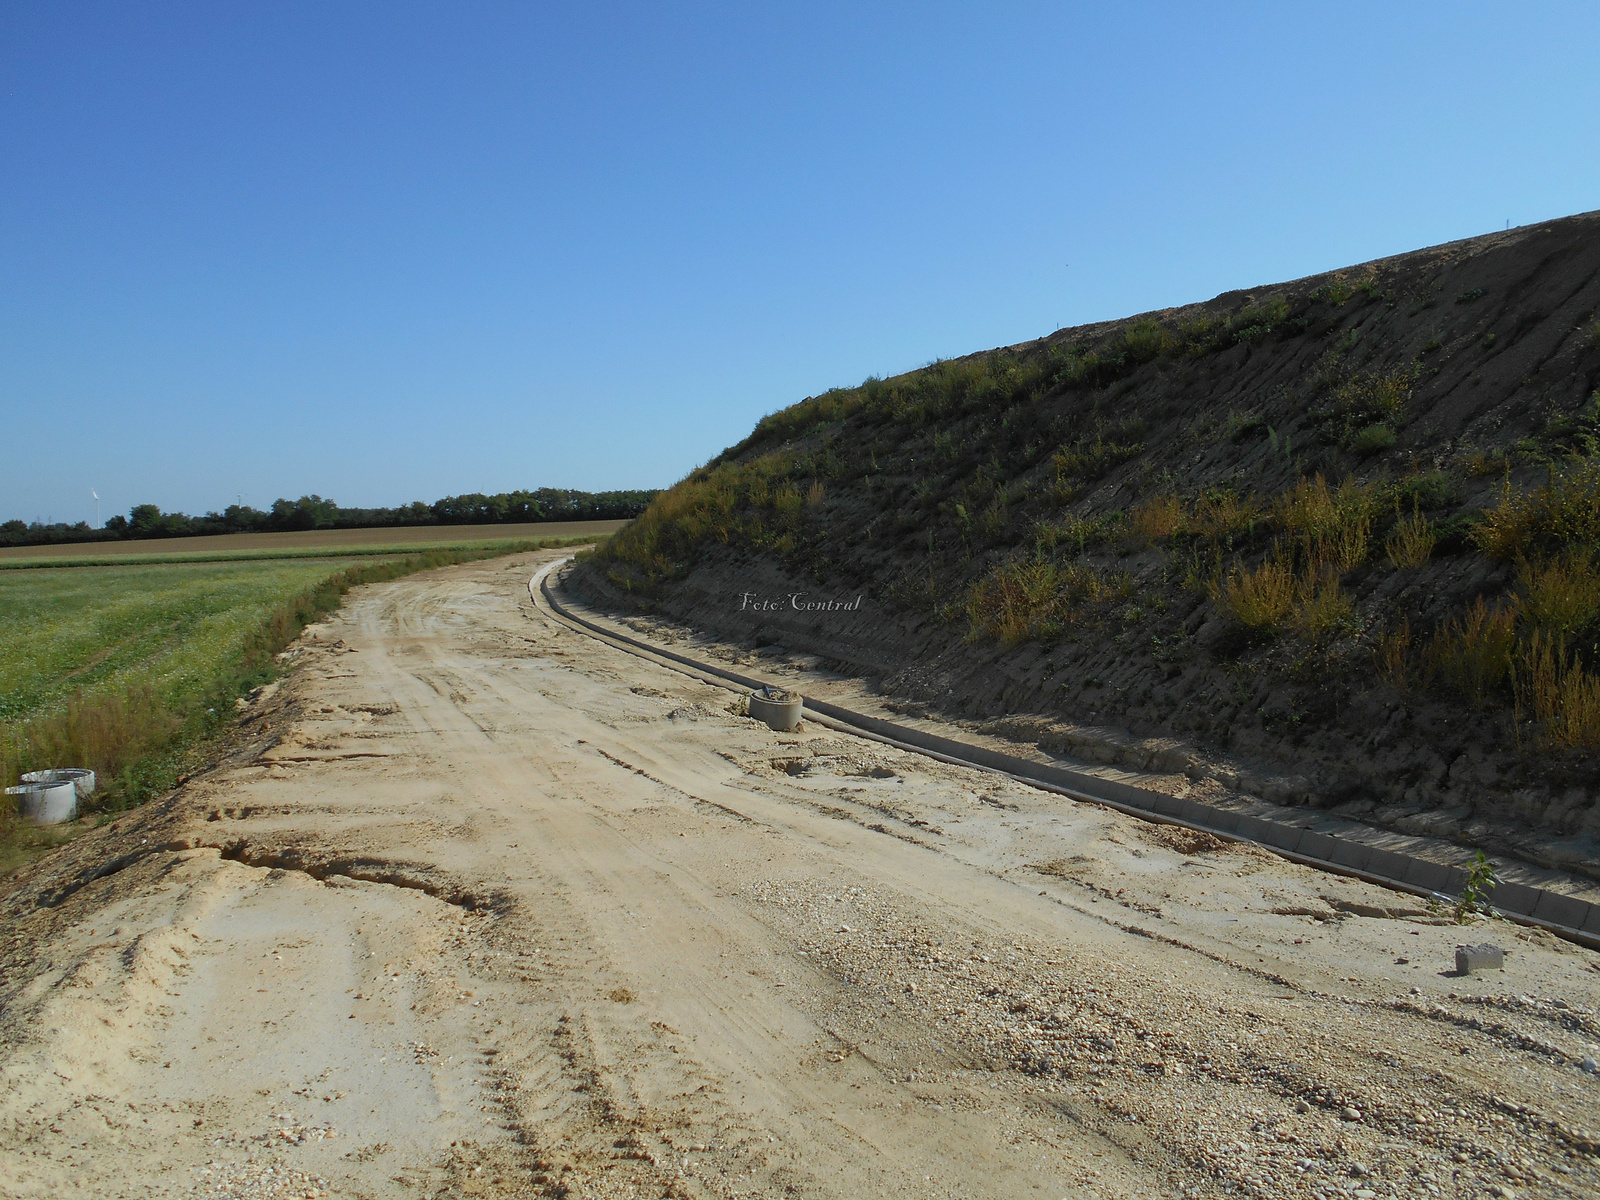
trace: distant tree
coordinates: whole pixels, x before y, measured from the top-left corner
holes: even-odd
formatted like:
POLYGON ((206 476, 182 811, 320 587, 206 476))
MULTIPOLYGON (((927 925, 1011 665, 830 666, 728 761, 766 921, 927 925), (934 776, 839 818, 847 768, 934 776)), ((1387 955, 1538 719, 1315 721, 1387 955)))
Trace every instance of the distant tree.
POLYGON ((51 544, 131 538, 175 537, 271 530, 305 530, 334 527, 353 528, 447 524, 472 524, 632 518, 644 510, 657 493, 653 489, 591 493, 564 489, 542 488, 489 495, 476 493, 444 498, 432 504, 419 501, 395 508, 341 508, 333 501, 312 493, 293 501, 280 497, 266 512, 243 505, 229 505, 225 510, 192 517, 181 512, 164 513, 154 503, 135 506, 126 517, 114 515, 97 531, 84 522, 41 524, 13 520, 0 524, 0 545, 51 544))
POLYGON ((128 518, 129 536, 133 538, 151 538, 161 536, 165 530, 160 507, 154 504, 142 504, 132 507, 128 518))
POLYGON ((220 516, 220 520, 226 532, 249 532, 264 529, 269 521, 268 514, 248 506, 235 504, 228 506, 220 516))
POLYGON ((313 494, 292 502, 281 497, 272 504, 270 523, 273 529, 288 531, 299 531, 333 526, 337 522, 338 506, 334 501, 313 494))

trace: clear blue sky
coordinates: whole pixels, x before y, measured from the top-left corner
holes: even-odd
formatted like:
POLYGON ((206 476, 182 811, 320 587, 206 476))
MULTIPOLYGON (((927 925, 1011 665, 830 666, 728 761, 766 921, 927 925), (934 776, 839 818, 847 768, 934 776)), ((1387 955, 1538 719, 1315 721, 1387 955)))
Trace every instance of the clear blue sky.
POLYGON ((142 501, 191 512, 314 492, 364 506, 545 484, 590 489, 666 485, 744 434, 760 415, 813 392, 1084 322, 1180 303, 1521 223, 1600 208, 1600 5, 1585 3, 938 4, 118 3, 6 0, 0 27, 0 518, 93 519, 92 486, 110 515, 142 501))

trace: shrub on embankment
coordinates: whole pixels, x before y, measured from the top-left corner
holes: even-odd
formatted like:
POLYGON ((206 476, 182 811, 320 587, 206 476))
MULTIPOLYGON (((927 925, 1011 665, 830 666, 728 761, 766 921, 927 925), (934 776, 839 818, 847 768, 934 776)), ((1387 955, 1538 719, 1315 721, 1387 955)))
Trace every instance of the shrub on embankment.
MULTIPOLYGON (((594 556, 592 567, 619 590, 666 609, 759 561, 792 577, 867 591, 885 615, 884 652, 919 656, 885 685, 976 715, 1023 709, 1180 737, 1305 770, 1321 803, 1363 796, 1418 807, 1493 805, 1571 831, 1592 820, 1600 730, 1600 632, 1591 600, 1600 540, 1600 218, 1592 213, 1177 309, 1078 329, 809 398, 761 421, 750 436, 668 490, 594 556)), ((782 638, 827 653, 828 635, 796 627, 782 638)))

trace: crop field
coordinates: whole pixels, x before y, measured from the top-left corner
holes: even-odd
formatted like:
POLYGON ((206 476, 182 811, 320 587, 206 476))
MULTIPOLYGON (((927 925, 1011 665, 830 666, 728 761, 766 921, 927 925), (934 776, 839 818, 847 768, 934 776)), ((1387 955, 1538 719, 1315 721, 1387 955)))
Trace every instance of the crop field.
POLYGON ((182 707, 207 688, 221 668, 237 659, 246 640, 254 636, 271 611, 345 566, 339 560, 281 560, 0 572, 0 623, 6 631, 0 646, 0 720, 10 722, 61 710, 72 695, 148 688, 164 705, 182 707))
MULTIPOLYGON (((142 802, 200 763, 231 722, 233 700, 274 673, 274 657, 306 624, 337 607, 349 586, 390 579, 422 569, 591 538, 547 538, 497 539, 445 546, 415 544, 382 554, 364 546, 341 554, 331 547, 310 545, 209 552, 184 560, 67 567, 58 561, 47 567, 0 570, 0 780, 13 785, 24 771, 45 767, 88 766, 103 782, 94 807, 108 813, 142 802)), ((69 829, 35 830, 17 825, 11 804, 0 805, 0 869, 71 834, 69 829)))
POLYGON ((0 548, 0 569, 40 566, 81 566, 138 562, 196 562, 264 558, 405 554, 418 552, 515 548, 535 539, 590 539, 609 535, 628 522, 617 520, 312 530, 295 532, 257 533, 0 548))

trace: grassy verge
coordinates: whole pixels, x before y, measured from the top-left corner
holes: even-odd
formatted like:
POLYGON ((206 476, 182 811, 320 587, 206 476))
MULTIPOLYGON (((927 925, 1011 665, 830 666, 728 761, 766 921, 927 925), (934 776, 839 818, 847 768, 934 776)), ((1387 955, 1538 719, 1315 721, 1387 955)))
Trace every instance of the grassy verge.
MULTIPOLYGON (((87 816, 90 824, 168 790, 212 756, 233 719, 233 701, 278 674, 277 655, 308 625, 337 610, 349 588, 394 579, 414 572, 565 543, 570 539, 544 539, 462 549, 435 549, 351 565, 324 575, 325 565, 260 564, 234 559, 220 563, 133 567, 88 573, 49 573, 0 585, 0 616, 8 608, 32 615, 32 620, 8 620, 9 635, 0 649, 0 701, 10 709, 0 725, 0 780, 10 786, 26 771, 56 765, 94 768, 101 781, 87 816)), ((70 838, 87 825, 39 829, 17 819, 14 804, 0 805, 0 871, 70 838)))

